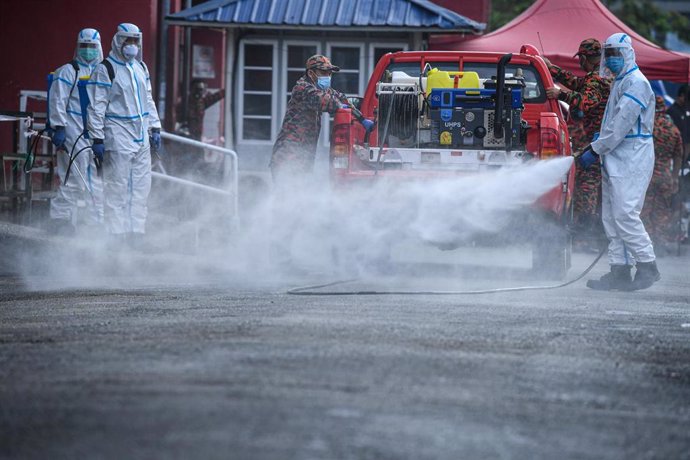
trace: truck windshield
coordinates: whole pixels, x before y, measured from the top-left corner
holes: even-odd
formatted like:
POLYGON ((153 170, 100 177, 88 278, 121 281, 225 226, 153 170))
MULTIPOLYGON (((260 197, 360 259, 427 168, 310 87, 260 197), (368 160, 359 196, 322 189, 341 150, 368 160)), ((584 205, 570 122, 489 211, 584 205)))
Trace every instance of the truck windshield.
MULTIPOLYGON (((523 76, 525 81, 524 101, 528 103, 541 103, 545 102, 546 98, 544 87, 538 72, 531 64, 517 65, 508 64, 506 67, 506 77, 511 78, 516 72, 518 68, 522 69, 523 76)), ((496 76, 496 65, 491 63, 480 63, 464 62, 463 71, 473 71, 478 73, 480 80, 486 80, 496 76)), ((387 68, 388 72, 399 71, 405 72, 411 77, 419 77, 420 73, 420 62, 392 62, 387 68)), ((452 62, 428 62, 434 68, 445 71, 458 71, 458 61, 452 62)))
MULTIPOLYGON (((506 78, 510 78, 514 76, 518 68, 522 69, 525 82, 524 98, 525 102, 534 103, 538 103, 545 102, 546 98, 545 92, 540 76, 534 67, 530 65, 516 65, 508 64, 506 67, 506 78)), ((477 63, 465 62, 463 70, 478 72, 480 80, 485 79, 495 78, 496 74, 496 65, 489 63, 477 63)))

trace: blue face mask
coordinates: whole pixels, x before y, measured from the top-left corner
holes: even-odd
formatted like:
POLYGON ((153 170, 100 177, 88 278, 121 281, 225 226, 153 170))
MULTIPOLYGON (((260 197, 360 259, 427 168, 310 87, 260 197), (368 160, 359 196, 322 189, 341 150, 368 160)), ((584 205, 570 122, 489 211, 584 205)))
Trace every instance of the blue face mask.
POLYGON ((83 59, 88 63, 98 58, 99 56, 99 50, 95 48, 80 48, 79 51, 79 56, 83 59))
POLYGON ((329 76, 318 76, 317 79, 317 85, 320 89, 324 90, 330 88, 331 84, 331 77, 329 76))
POLYGON ((608 68, 616 75, 620 73, 624 66, 624 58, 619 56, 615 56, 611 57, 607 57, 605 63, 607 68, 608 68))

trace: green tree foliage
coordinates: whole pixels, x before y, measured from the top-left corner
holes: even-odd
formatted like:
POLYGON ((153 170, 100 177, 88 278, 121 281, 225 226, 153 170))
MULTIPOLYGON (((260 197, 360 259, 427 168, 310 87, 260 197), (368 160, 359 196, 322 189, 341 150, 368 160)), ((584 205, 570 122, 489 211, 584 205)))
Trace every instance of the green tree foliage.
MULTIPOLYGON (((605 6, 627 25, 640 34, 656 43, 661 45, 665 42, 666 34, 673 32, 677 33, 682 40, 690 41, 690 22, 688 18, 676 12, 668 12, 660 9, 650 0, 602 0, 605 6)), ((533 4, 534 0, 492 0, 492 9, 488 26, 488 31, 496 30, 515 18, 533 4)))
POLYGON ((535 2, 533 0, 491 0, 491 10, 487 32, 495 30, 501 27, 519 15, 535 2))
POLYGON ((669 32, 676 32, 680 38, 686 41, 690 41, 690 22, 688 18, 676 12, 670 12, 662 10, 649 0, 604 0, 603 2, 617 17, 634 30, 648 39, 660 45, 665 42, 666 36, 669 32))

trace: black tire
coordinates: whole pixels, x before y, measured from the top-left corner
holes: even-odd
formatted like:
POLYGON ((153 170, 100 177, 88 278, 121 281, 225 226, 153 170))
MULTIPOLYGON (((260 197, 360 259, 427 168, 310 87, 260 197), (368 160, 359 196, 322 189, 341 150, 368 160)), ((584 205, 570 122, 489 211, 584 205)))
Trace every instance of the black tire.
POLYGON ((553 224, 546 234, 539 238, 533 240, 532 259, 532 269, 535 274, 545 279, 556 280, 560 280, 564 279, 572 265, 572 235, 571 230, 574 214, 574 209, 572 199, 568 208, 563 214, 559 222, 553 224))
POLYGON ((564 229, 556 235, 533 242, 532 257, 532 270, 541 278, 553 280, 561 280, 565 278, 571 266, 572 248, 572 236, 564 229))

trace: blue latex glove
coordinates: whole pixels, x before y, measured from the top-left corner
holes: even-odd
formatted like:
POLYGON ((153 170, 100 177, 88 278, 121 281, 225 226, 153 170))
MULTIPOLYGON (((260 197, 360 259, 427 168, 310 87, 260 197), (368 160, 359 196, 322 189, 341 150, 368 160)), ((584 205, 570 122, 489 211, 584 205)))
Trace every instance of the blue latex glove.
POLYGON ((578 158, 578 162, 582 168, 586 170, 594 164, 598 160, 599 156, 590 146, 586 148, 582 154, 578 158))
POLYGON ((55 147, 59 149, 64 147, 66 137, 65 128, 62 126, 56 126, 52 136, 52 142, 55 147))
POLYGON ((155 151, 159 151, 159 150, 161 146, 161 140, 160 131, 157 129, 152 129, 151 132, 150 139, 150 143, 152 147, 155 151))
POLYGON ((95 139, 93 144, 92 146, 92 150, 94 155, 98 160, 102 162, 104 157, 105 151, 105 147, 102 139, 95 139))
POLYGON ((344 103, 343 102, 340 106, 341 109, 347 109, 351 107, 348 104, 344 103))
POLYGON ((360 122, 365 129, 367 131, 371 131, 373 128, 375 124, 375 122, 371 120, 366 119, 362 119, 360 122))

